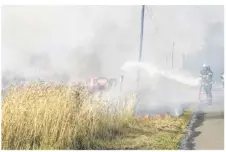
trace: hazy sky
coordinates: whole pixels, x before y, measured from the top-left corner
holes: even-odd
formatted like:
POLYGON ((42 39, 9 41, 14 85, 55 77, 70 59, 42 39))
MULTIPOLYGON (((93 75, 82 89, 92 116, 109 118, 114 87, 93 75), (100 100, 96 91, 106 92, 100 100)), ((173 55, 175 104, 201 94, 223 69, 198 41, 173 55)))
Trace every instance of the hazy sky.
MULTIPOLYGON (((23 72, 25 76, 36 75, 34 71, 38 69, 42 75, 46 73, 62 73, 71 76, 77 76, 75 75, 85 76, 94 74, 99 75, 117 75, 120 73, 119 69, 126 60, 138 60, 138 50, 139 46, 141 6, 29 6, 7 7, 3 7, 2 20, 3 35, 2 40, 3 49, 2 56, 2 68, 18 72, 23 72)), ((208 26, 219 22, 223 23, 223 16, 224 6, 146 6, 154 17, 154 22, 150 19, 150 15, 146 9, 145 15, 143 59, 165 67, 166 58, 172 50, 172 42, 175 41, 175 59, 176 67, 181 67, 182 53, 190 54, 198 51, 202 51, 205 37, 208 34, 208 26)))

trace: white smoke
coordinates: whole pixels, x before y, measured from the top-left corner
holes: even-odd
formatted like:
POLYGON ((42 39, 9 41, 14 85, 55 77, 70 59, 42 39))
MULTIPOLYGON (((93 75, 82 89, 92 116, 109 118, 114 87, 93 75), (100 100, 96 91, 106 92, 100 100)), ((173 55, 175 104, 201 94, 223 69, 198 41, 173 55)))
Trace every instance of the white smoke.
MULTIPOLYGON (((100 61, 101 65, 100 69, 102 75, 115 75, 120 74, 118 70, 123 63, 128 60, 133 60, 137 58, 138 54, 140 27, 140 6, 16 6, 12 7, 6 5, 3 9, 2 25, 3 29, 3 62, 2 66, 3 70, 23 71, 25 76, 30 72, 25 70, 30 67, 35 68, 30 64, 33 54, 43 54, 49 56, 49 66, 48 70, 51 74, 57 71, 59 73, 65 73, 69 75, 76 75, 82 71, 80 67, 82 61, 79 63, 76 62, 79 53, 84 56, 91 56, 91 60, 94 53, 98 58, 94 59, 100 61)), ((152 10, 155 22, 151 22, 147 10, 145 14, 144 35, 144 40, 143 61, 149 61, 165 67, 165 59, 167 55, 169 56, 172 49, 172 42, 175 41, 175 67, 181 67, 181 52, 191 53, 201 50, 208 25, 215 22, 223 22, 223 6, 147 6, 148 10, 152 10), (164 42, 158 37, 163 36, 164 42), (157 26, 159 33, 155 32, 157 26)))
MULTIPOLYGON (((123 73, 119 68, 129 60, 134 61, 138 59, 138 52, 140 36, 140 24, 141 6, 4 6, 2 10, 2 69, 4 77, 9 78, 9 74, 15 77, 22 77, 26 79, 35 79, 42 78, 48 80, 58 80, 67 79, 71 81, 90 76, 102 76, 118 78, 123 73)), ((173 86, 177 82, 181 83, 187 86, 196 84, 195 78, 185 75, 180 72, 167 70, 171 62, 172 41, 176 42, 174 50, 175 54, 174 59, 175 69, 180 69, 182 66, 182 54, 192 54, 196 52, 202 51, 205 38, 208 32, 208 26, 215 23, 224 23, 223 14, 224 6, 146 6, 153 14, 154 22, 150 19, 147 9, 145 13, 143 52, 142 62, 151 62, 149 66, 142 64, 143 69, 148 75, 143 81, 142 87, 148 87, 154 89, 160 81, 156 73, 169 77, 174 83, 167 82, 169 86, 173 86), (148 80, 150 75, 153 77, 152 83, 145 83, 144 80, 148 80)), ((136 75, 133 72, 133 75, 125 77, 125 90, 130 90, 135 88, 136 75)), ((167 92, 168 96, 162 97, 161 99, 180 100, 184 94, 183 89, 180 89, 181 98, 175 93, 167 92)), ((165 90, 164 86, 157 89, 160 92, 165 90)), ((190 74, 191 70, 186 72, 190 74)), ((178 91, 178 88, 173 91, 178 91)), ((192 96, 190 94, 185 96, 192 96)))

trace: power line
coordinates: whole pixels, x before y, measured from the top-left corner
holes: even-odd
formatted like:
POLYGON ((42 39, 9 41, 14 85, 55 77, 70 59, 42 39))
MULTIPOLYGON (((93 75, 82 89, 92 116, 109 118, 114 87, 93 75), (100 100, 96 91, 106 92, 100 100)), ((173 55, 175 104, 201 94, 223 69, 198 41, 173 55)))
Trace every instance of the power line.
POLYGON ((146 5, 145 8, 146 9, 149 16, 155 26, 156 33, 157 33, 162 42, 166 42, 165 41, 159 32, 158 28, 156 24, 156 21, 154 20, 156 20, 151 10, 149 10, 149 9, 146 5))
MULTIPOLYGON (((160 39, 163 43, 167 43, 166 42, 163 38, 161 34, 159 32, 156 22, 155 15, 154 17, 153 13, 151 9, 149 11, 149 9, 146 5, 145 7, 149 16, 151 20, 155 26, 156 28, 155 27, 156 32, 158 35, 160 39)), ((174 49, 175 45, 174 47, 175 43, 173 40, 173 44, 172 48, 173 46, 172 50, 173 49, 171 57, 172 57, 172 68, 175 66, 173 65, 174 63, 173 64, 174 60, 173 62, 174 58, 174 49)), ((167 54, 166 56, 166 64, 167 62, 167 54)))

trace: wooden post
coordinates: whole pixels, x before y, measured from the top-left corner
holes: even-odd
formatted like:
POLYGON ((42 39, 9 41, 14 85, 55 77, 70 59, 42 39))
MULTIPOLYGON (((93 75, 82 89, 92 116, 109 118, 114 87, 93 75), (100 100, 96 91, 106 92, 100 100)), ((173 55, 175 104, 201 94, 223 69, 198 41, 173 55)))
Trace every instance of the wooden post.
MULTIPOLYGON (((141 14, 141 27, 140 40, 139 55, 138 62, 140 62, 142 57, 142 53, 143 39, 143 35, 144 23, 144 19, 145 5, 142 5, 141 14)), ((137 78, 137 90, 139 86, 140 76, 140 69, 138 69, 137 78)))

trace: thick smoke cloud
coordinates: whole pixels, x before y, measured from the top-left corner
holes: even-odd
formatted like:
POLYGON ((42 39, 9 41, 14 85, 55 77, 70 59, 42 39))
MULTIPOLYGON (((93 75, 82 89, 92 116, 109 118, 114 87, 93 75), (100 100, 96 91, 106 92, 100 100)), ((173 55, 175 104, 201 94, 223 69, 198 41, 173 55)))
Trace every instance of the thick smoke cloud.
POLYGON ((214 73, 215 74, 214 77, 215 80, 219 80, 220 78, 220 73, 224 71, 224 23, 220 22, 215 22, 217 23, 211 24, 209 25, 207 34, 206 34, 202 51, 193 53, 188 56, 187 57, 185 61, 185 67, 191 71, 195 71, 197 76, 199 68, 203 63, 205 63, 211 66, 212 70, 214 73))
MULTIPOLYGON (((42 79, 54 81, 73 81, 91 76, 100 76, 115 77, 119 78, 119 75, 125 73, 119 69, 127 60, 134 61, 138 60, 138 54, 140 35, 140 26, 141 6, 17 6, 11 7, 3 6, 2 21, 2 60, 3 84, 8 81, 14 78, 19 79, 42 79)), ((147 6, 148 10, 145 11, 143 54, 142 60, 164 68, 170 69, 172 45, 175 41, 174 56, 174 61, 175 69, 181 69, 183 66, 183 60, 182 55, 185 54, 185 68, 187 73, 197 75, 199 68, 204 60, 211 65, 216 73, 221 72, 223 65, 223 55, 224 50, 223 39, 223 16, 224 6, 147 6)), ((136 79, 135 73, 126 76, 124 81, 128 81, 128 85, 123 88, 130 88, 135 87, 134 83, 136 79)), ((148 79, 147 73, 142 72, 145 81, 148 79)), ((144 88, 150 83, 143 82, 144 88)), ((163 86, 159 86, 159 90, 164 90, 163 86)), ((175 99, 175 93, 170 95, 175 99)))

